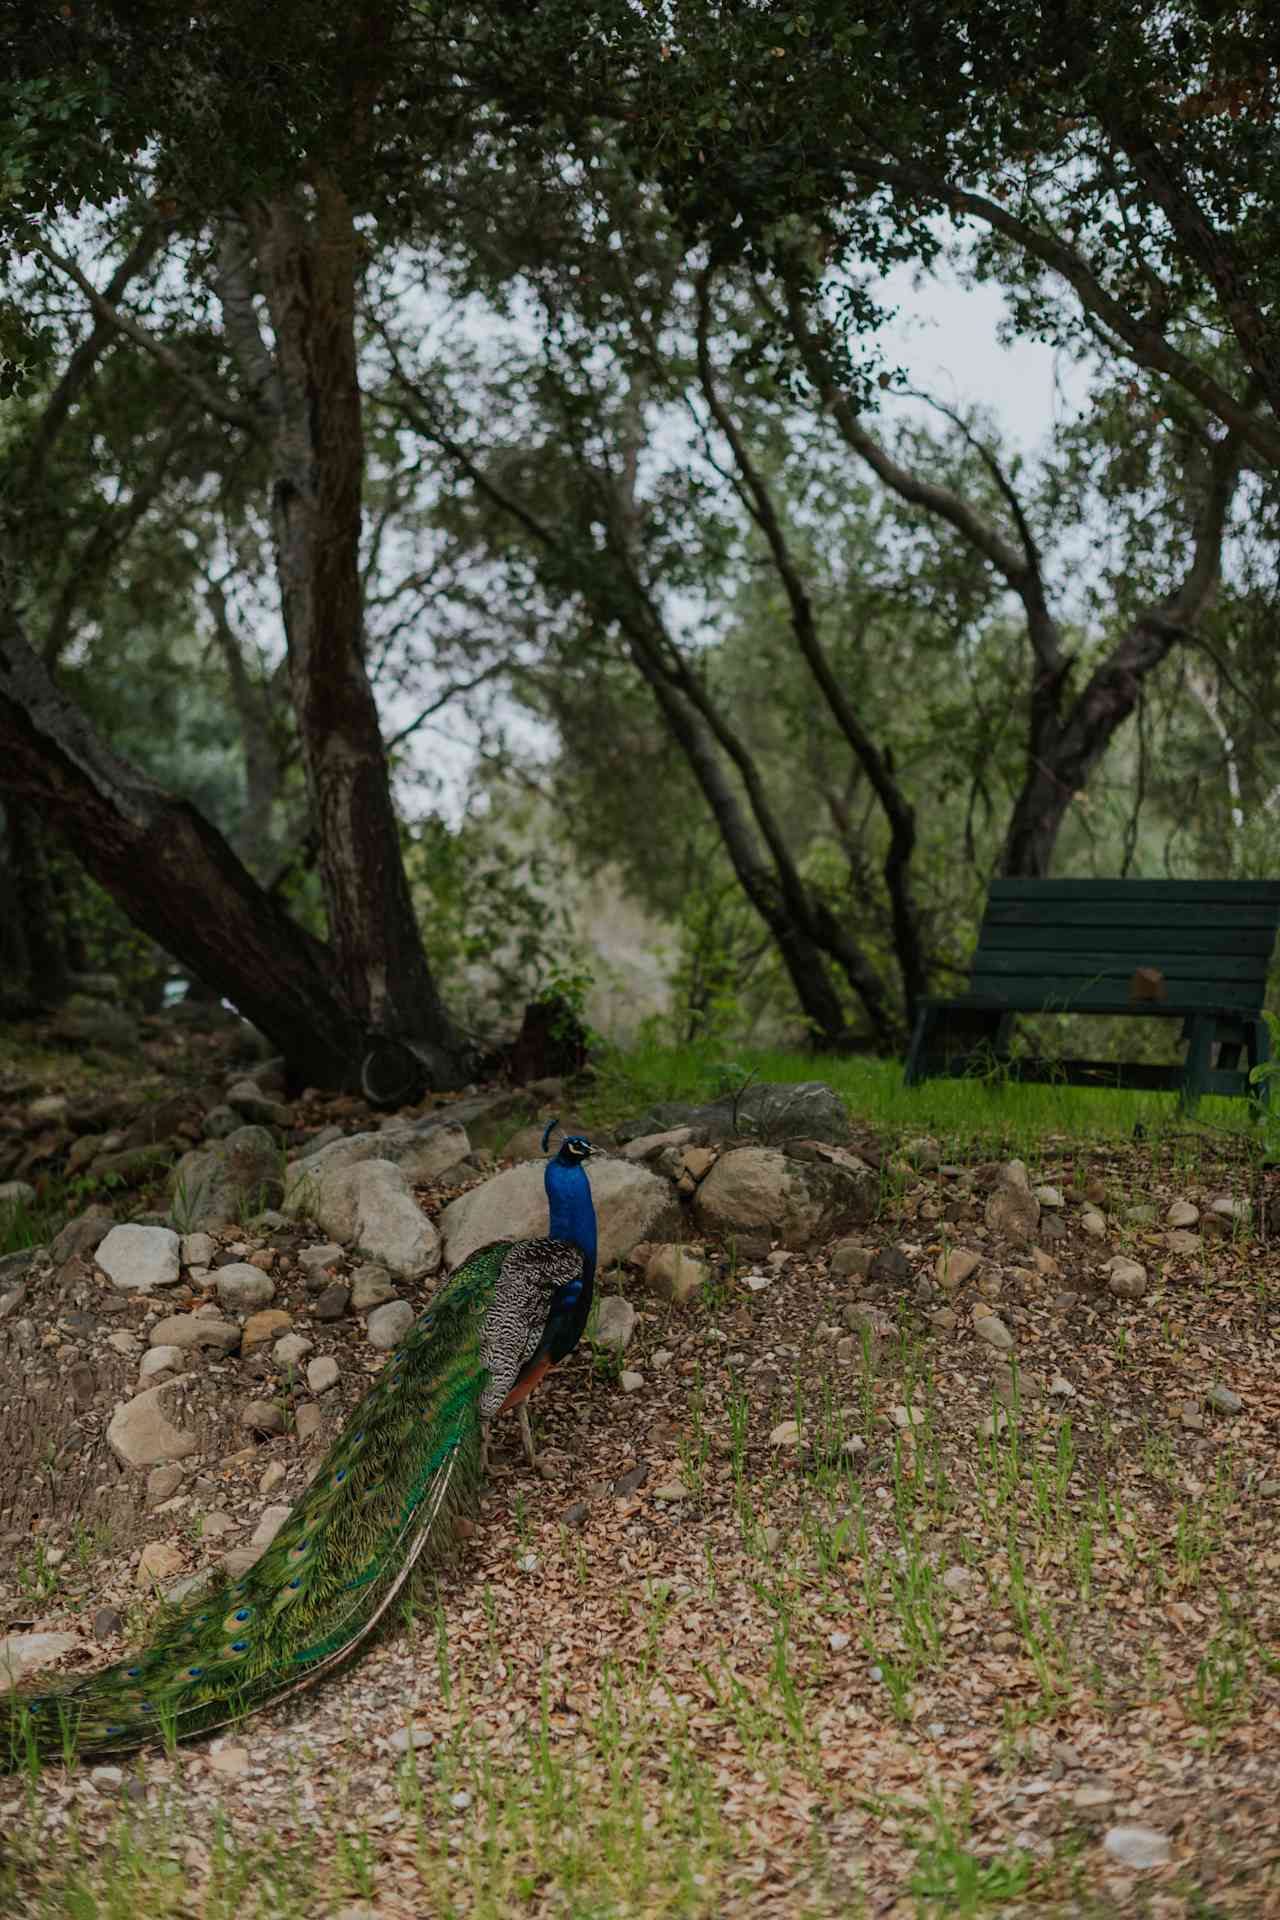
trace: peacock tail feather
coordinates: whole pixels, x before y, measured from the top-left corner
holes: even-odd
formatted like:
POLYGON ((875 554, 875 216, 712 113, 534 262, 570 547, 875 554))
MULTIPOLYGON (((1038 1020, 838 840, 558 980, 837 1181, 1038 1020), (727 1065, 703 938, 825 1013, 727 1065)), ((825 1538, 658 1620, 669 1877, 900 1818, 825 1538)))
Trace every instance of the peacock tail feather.
POLYGON ((480 1466, 481 1399, 492 1382, 482 1346, 500 1276, 513 1248, 500 1242, 474 1252, 401 1342, 333 1445, 307 1491, 267 1550, 241 1580, 221 1583, 162 1615, 148 1644, 123 1662, 52 1692, 10 1695, 0 1706, 0 1764, 19 1765, 30 1758, 106 1753, 205 1733, 305 1687, 354 1651, 385 1615, 423 1555, 440 1556, 453 1541, 452 1518, 471 1498, 480 1466))

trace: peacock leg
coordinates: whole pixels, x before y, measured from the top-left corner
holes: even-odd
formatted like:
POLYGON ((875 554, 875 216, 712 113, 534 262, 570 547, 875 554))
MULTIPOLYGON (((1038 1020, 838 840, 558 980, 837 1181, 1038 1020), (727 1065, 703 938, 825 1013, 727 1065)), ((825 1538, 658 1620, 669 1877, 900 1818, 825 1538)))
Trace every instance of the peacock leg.
POLYGON ((480 1459, 479 1463, 481 1477, 487 1479, 489 1470, 490 1422, 482 1419, 480 1431, 480 1459))
POLYGON ((517 1409, 521 1438, 524 1452, 530 1466, 534 1471, 538 1471, 539 1464, 534 1448, 530 1426, 527 1401, 521 1401, 518 1405, 517 1409))

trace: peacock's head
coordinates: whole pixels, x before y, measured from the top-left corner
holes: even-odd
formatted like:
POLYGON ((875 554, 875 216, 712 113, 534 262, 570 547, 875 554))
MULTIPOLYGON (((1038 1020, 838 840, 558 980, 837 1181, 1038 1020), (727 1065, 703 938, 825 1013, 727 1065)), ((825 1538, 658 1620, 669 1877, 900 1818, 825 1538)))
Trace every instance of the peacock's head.
MULTIPOLYGON (((574 1134, 564 1137, 557 1152, 553 1157, 556 1164, 566 1167, 581 1166, 595 1151, 590 1141, 583 1136, 574 1134)), ((552 1119, 545 1129, 542 1142, 543 1152, 547 1152, 551 1134, 559 1124, 558 1119, 552 1119)))

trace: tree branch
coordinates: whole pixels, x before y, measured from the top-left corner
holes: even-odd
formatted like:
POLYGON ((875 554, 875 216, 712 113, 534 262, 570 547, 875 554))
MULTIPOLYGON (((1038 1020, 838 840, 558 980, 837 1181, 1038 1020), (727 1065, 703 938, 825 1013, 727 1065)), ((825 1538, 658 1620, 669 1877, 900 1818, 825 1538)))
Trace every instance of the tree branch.
POLYGON ((849 172, 860 178, 933 200, 953 212, 978 219, 1053 270, 1072 286, 1086 310, 1104 323, 1140 364, 1170 376, 1245 440, 1272 467, 1280 466, 1280 425, 1257 414, 1204 369, 1170 343, 1159 329, 1139 319, 1108 291, 1081 255, 1061 237, 1014 215, 990 196, 964 189, 922 167, 856 159, 849 163, 849 172))
MULTIPOLYGON (((708 268, 697 277, 697 361, 701 386, 710 411, 731 450, 741 478, 740 496, 763 534, 790 606, 792 628, 800 651, 832 715, 875 790, 890 827, 890 849, 884 869, 894 923, 895 945, 903 979, 909 1022, 927 984, 916 913, 907 877, 915 839, 914 813, 889 769, 889 764, 854 711, 822 647, 808 593, 800 577, 770 493, 729 410, 719 397, 711 364, 708 338, 710 317, 710 272, 708 268)), ((873 978, 864 958, 858 954, 857 973, 873 978)))
POLYGON ((42 242, 34 249, 83 293, 98 320, 138 346, 164 367, 213 417, 256 436, 260 430, 260 423, 252 412, 226 399, 186 362, 180 354, 94 287, 74 262, 42 242))

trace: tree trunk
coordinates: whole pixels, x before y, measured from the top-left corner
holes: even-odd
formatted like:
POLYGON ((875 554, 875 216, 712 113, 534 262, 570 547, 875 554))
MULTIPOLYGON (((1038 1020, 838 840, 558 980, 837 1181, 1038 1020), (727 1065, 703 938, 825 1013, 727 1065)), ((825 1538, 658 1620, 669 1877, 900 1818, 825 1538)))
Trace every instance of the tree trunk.
POLYGON ((291 677, 336 967, 348 1001, 371 1031, 411 1044, 437 1085, 456 1080, 463 1050, 428 967, 405 876, 383 742, 365 664, 359 559, 363 450, 354 324, 358 248, 350 207, 335 183, 321 176, 310 214, 292 202, 275 201, 256 218, 258 249, 275 337, 278 392, 274 451, 273 518, 291 677))
POLYGON ((342 1087, 358 1085, 367 1027, 343 990, 330 953, 286 915, 254 881, 222 838, 189 803, 177 799, 116 756, 97 738, 82 713, 59 692, 23 635, 4 580, 0 576, 0 767, 6 792, 39 810, 75 847, 82 863, 140 927, 202 978, 214 982, 284 1053, 297 1082, 342 1087))
POLYGON ((30 990, 42 1005, 55 1006, 68 992, 68 957, 60 913, 50 872, 41 820, 34 808, 11 795, 6 806, 12 880, 18 897, 30 990))

